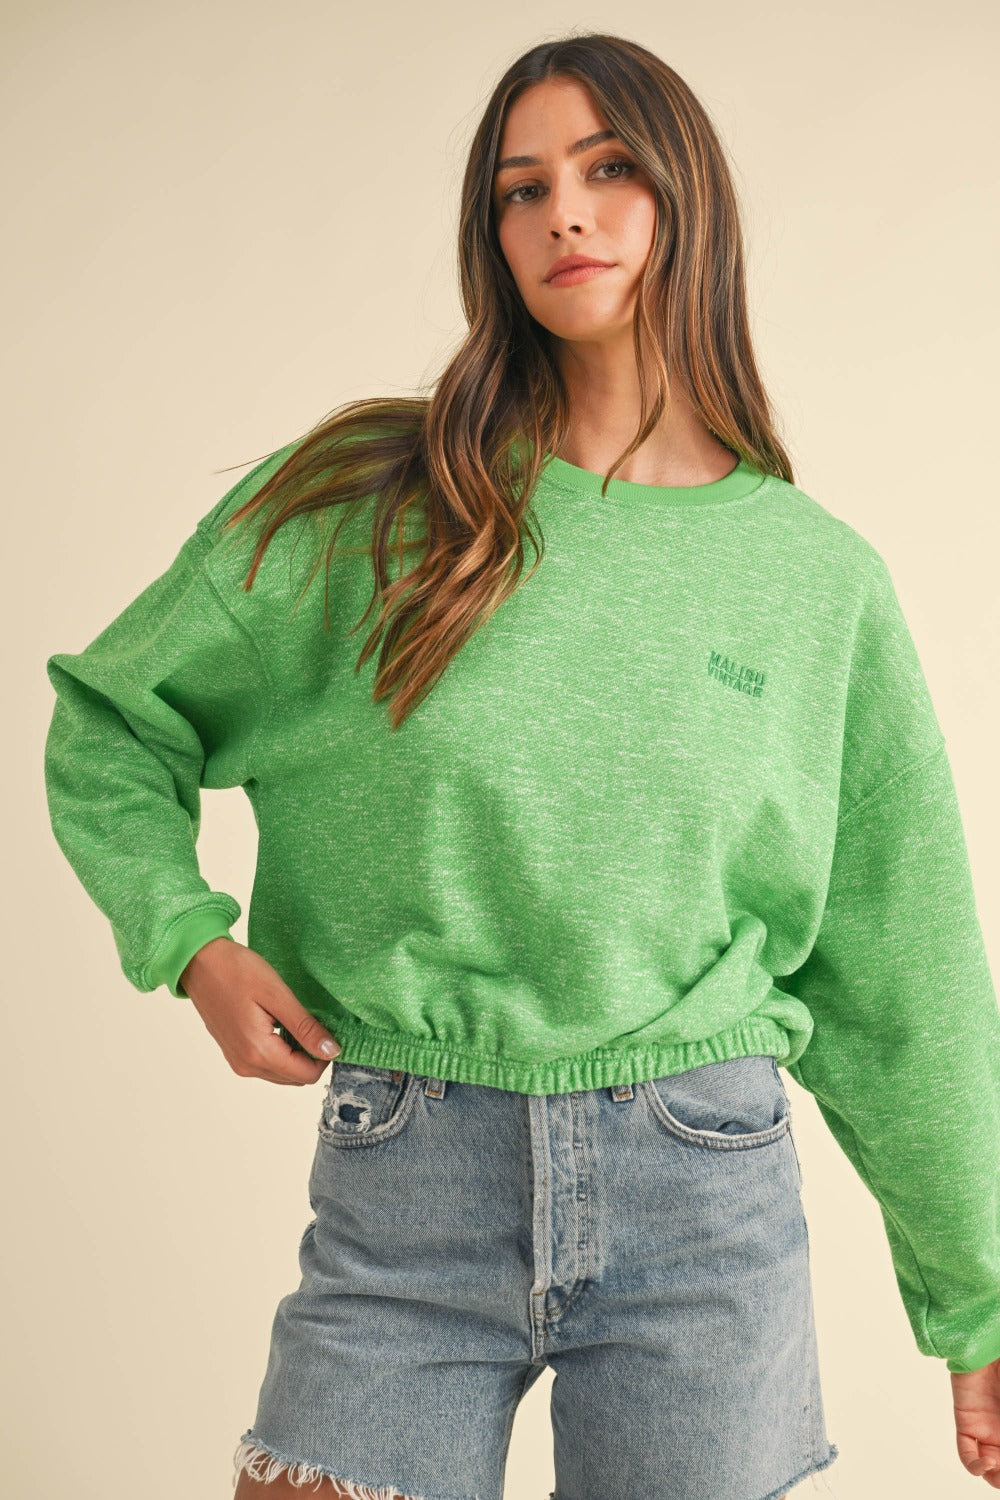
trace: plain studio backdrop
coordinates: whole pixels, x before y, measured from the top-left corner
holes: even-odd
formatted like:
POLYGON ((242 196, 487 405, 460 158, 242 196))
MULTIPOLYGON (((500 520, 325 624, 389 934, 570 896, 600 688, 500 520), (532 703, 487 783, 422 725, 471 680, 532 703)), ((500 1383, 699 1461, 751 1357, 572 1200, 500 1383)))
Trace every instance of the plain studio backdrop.
MULTIPOLYGON (((996 65, 999 11, 985 0, 894 4, 618 5, 376 6, 217 0, 195 6, 9 0, 4 12, 6 628, 16 695, 6 734, 4 1193, 4 1493, 27 1500, 219 1500, 231 1492, 231 1453, 253 1414, 276 1301, 293 1286, 322 1086, 282 1087, 234 1075, 189 1002, 133 990, 121 973, 109 926, 80 886, 49 832, 42 773, 43 744, 54 700, 43 666, 50 652, 79 650, 173 559, 184 537, 251 463, 357 395, 408 394, 434 379, 464 333, 454 265, 459 181, 479 110, 501 71, 525 48, 573 29, 615 31, 654 50, 681 73, 709 110, 729 151, 743 210, 755 346, 801 488, 864 534, 888 561, 949 745, 992 971, 1000 973, 1000 833, 996 779, 998 622, 996 65)), ((917 1352, 897 1293, 879 1210, 822 1122, 812 1098, 786 1076, 803 1170, 828 1433, 841 1455, 827 1472, 792 1491, 858 1500, 954 1500, 991 1490, 958 1463, 946 1366, 917 1352)), ((206 878, 244 905, 234 934, 244 942, 256 844, 250 804, 239 791, 205 793, 199 853, 206 878)), ((507 1500, 541 1500, 553 1486, 548 1371, 518 1408, 507 1471, 507 1500)))

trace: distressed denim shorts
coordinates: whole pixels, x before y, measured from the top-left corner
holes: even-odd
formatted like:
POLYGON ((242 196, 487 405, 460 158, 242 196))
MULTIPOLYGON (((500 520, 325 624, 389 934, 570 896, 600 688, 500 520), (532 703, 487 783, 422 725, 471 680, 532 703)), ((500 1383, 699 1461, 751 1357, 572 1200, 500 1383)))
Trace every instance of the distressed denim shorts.
POLYGON ((833 1494, 823 1471, 839 1454, 825 1432, 799 1159, 791 1136, 789 1100, 774 1058, 755 1054, 637 1083, 538 1096, 335 1060, 326 1086, 308 1187, 313 1211, 299 1244, 300 1284, 278 1302, 255 1419, 236 1447, 233 1486, 243 1468, 264 1482, 284 1473, 292 1484, 331 1492, 326 1475, 355 1500, 502 1500, 508 1446, 518 1402, 549 1365, 556 1484, 548 1500, 773 1500, 804 1479, 833 1494))

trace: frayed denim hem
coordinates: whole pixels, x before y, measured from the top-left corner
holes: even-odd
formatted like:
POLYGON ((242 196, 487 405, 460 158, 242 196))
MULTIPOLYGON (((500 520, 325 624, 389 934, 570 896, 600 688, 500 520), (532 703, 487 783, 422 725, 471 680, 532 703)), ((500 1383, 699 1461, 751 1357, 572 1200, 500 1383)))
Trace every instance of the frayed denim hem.
MULTIPOLYGON (((806 1478, 812 1476, 814 1488, 830 1488, 827 1481, 818 1479, 818 1473, 832 1464, 839 1455, 839 1449, 832 1443, 827 1457, 803 1470, 767 1495, 759 1498, 762 1500, 779 1500, 786 1492, 806 1478)), ((549 1493, 548 1500, 560 1500, 555 1490, 549 1493)))
POLYGON ((820 1480, 817 1476, 839 1456, 839 1451, 835 1444, 831 1444, 829 1454, 823 1459, 809 1466, 787 1481, 777 1489, 764 1496, 760 1500, 777 1500, 793 1487, 808 1477, 812 1477, 814 1489, 822 1488, 829 1490, 828 1482, 824 1479, 820 1480))
MULTIPOLYGON (((233 1458, 234 1467, 233 1486, 235 1490, 240 1474, 244 1468, 257 1480, 269 1483, 285 1471, 288 1483, 295 1487, 312 1486, 318 1490, 325 1478, 337 1486, 341 1494, 353 1500, 399 1500, 401 1492, 394 1486, 376 1487, 334 1475, 319 1465, 299 1462, 276 1452, 253 1440, 248 1430, 241 1439, 233 1458)), ((433 1500, 433 1497, 405 1496, 401 1500, 433 1500)))

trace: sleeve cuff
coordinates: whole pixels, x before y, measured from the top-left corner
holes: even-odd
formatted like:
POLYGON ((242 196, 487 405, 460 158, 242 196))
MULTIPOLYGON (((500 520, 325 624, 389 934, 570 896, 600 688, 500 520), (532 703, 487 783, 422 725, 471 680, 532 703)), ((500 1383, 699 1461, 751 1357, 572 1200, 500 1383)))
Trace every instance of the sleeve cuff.
POLYGON ((174 923, 155 958, 148 967, 147 976, 151 989, 165 983, 172 996, 188 999, 187 992, 180 986, 180 976, 194 954, 209 941, 217 937, 224 937, 233 941, 229 928, 237 914, 216 907, 196 909, 174 923))
POLYGON ((957 1373, 972 1372, 985 1366, 1000 1358, 1000 1327, 993 1330, 987 1335, 962 1358, 951 1358, 946 1360, 947 1369, 951 1372, 957 1373))

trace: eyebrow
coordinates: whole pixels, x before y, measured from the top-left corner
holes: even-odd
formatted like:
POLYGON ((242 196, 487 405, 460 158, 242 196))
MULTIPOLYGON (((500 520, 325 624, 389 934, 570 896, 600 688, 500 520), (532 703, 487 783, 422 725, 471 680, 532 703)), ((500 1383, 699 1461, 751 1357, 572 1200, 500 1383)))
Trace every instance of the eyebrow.
MULTIPOLYGON (((583 153, 603 141, 610 139, 620 139, 614 130, 608 129, 596 132, 577 141, 570 146, 567 153, 571 157, 583 153)), ((532 155, 513 155, 499 161, 496 168, 496 175, 508 168, 537 166, 541 164, 541 159, 532 155)))

